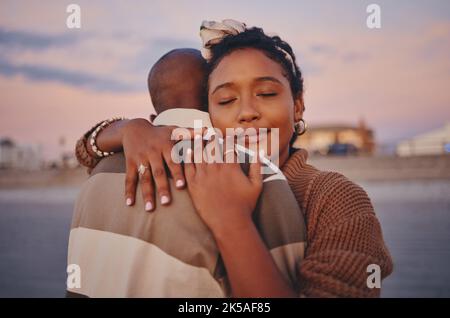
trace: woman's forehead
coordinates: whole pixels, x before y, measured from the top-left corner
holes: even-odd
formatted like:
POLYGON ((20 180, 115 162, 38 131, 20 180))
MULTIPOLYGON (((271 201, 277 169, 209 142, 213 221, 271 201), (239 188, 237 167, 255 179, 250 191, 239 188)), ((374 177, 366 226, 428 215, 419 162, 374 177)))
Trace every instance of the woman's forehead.
POLYGON ((224 57, 219 63, 212 73, 210 79, 211 89, 213 85, 219 85, 222 83, 233 82, 233 83, 253 81, 257 81, 257 79, 265 77, 272 77, 277 79, 283 84, 288 84, 283 72, 281 65, 268 57, 260 50, 250 48, 246 49, 239 49, 224 57))

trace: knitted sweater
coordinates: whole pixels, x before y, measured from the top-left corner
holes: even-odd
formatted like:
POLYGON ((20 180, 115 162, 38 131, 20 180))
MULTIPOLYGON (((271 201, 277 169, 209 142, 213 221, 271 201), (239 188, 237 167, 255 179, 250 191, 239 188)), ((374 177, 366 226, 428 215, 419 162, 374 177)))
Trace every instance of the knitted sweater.
POLYGON ((391 257, 383 239, 381 228, 370 200, 366 193, 362 188, 339 173, 321 171, 306 163, 307 157, 307 152, 301 149, 294 152, 284 165, 282 169, 295 196, 305 215, 307 230, 307 246, 304 259, 298 269, 300 281, 301 294, 307 297, 379 297, 380 289, 367 287, 367 278, 372 272, 367 272, 368 265, 375 264, 380 266, 382 279, 387 276, 393 271, 393 265, 391 257))

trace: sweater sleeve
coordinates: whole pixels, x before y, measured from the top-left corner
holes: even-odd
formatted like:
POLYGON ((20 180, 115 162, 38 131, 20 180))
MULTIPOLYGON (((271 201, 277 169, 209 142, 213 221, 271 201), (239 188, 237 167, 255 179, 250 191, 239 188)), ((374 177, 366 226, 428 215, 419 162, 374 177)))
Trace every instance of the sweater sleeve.
POLYGON ((391 273, 393 269, 391 257, 384 242, 380 224, 376 216, 369 197, 363 189, 340 174, 329 172, 321 172, 311 186, 309 193, 311 197, 307 200, 312 212, 308 219, 308 245, 304 260, 298 265, 300 292, 302 296, 311 297, 380 297, 380 288, 368 288, 367 279, 372 272, 367 272, 367 267, 371 264, 380 265, 382 279, 391 273))

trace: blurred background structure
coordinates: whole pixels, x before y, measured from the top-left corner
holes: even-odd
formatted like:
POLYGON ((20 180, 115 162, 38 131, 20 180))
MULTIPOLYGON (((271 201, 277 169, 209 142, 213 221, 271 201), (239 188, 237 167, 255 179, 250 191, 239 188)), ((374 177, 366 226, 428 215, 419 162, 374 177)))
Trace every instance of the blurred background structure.
POLYGON ((399 142, 397 146, 397 154, 400 156, 409 156, 432 155, 441 155, 450 153, 450 122, 447 122, 444 126, 430 131, 399 142))
POLYGON ((347 125, 320 125, 309 127, 305 134, 298 138, 298 139, 294 144, 294 146, 306 149, 312 155, 373 155, 376 148, 376 144, 373 131, 367 127, 363 119, 356 126, 347 125))
POLYGON ((33 170, 37 170, 41 168, 42 161, 41 148, 37 145, 18 145, 12 140, 8 138, 2 138, 0 141, 0 169, 10 169, 33 170))

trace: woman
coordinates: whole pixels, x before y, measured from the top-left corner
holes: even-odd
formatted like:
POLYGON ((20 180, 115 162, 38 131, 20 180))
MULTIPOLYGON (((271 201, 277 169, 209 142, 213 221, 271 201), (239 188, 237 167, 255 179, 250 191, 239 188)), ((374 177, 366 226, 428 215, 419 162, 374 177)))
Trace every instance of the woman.
MULTIPOLYGON (((379 296, 381 290, 367 286, 367 267, 372 264, 379 265, 382 279, 392 272, 392 261, 383 239, 381 229, 369 198, 364 190, 338 173, 320 171, 306 163, 307 155, 305 151, 292 149, 291 142, 296 136, 296 129, 302 121, 304 108, 303 97, 303 80, 291 47, 279 38, 267 36, 260 28, 248 28, 234 21, 225 21, 221 24, 204 23, 202 29, 208 61, 207 102, 212 124, 225 135, 226 128, 279 128, 279 165, 286 176, 299 205, 303 208, 307 223, 308 246, 303 261, 298 268, 301 288, 300 295, 310 297, 368 297, 379 296)), ((225 265, 234 297, 293 297, 298 296, 282 278, 255 227, 251 217, 262 187, 258 163, 251 166, 249 176, 245 175, 237 164, 225 164, 188 163, 184 166, 187 186, 198 213, 214 235, 225 265)), ((126 121, 121 129, 123 145, 127 158, 137 158, 147 145, 138 145, 134 140, 132 148, 130 138, 151 132, 150 124, 140 122, 139 127, 126 121)), ((120 148, 122 142, 112 139, 108 141, 103 140, 104 151, 120 148)), ((155 170, 151 161, 152 171, 159 171, 156 177, 161 178, 161 169, 155 170)), ((179 171, 171 173, 182 181, 179 171)), ((106 130, 117 130, 120 124, 106 130)))

